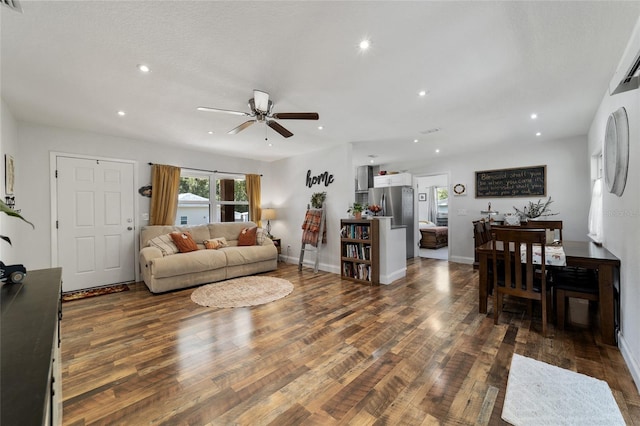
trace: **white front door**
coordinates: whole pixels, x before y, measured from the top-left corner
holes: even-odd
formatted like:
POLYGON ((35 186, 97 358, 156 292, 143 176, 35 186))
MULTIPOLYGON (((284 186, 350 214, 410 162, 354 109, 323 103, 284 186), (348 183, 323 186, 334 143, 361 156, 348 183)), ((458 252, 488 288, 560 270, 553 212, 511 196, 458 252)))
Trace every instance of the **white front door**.
POLYGON ((118 283, 134 281, 135 277, 134 257, 134 204, 133 163, 58 156, 56 160, 57 180, 57 218, 58 264, 62 267, 64 292, 118 283))

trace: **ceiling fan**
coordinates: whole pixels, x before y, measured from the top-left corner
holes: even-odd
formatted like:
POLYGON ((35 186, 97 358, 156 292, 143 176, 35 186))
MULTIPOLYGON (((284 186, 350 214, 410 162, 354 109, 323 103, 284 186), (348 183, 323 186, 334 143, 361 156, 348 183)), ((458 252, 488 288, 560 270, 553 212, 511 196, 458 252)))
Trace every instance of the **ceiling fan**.
POLYGON ((273 119, 319 120, 319 114, 315 112, 272 113, 273 102, 269 98, 269 94, 259 90, 254 90, 254 97, 248 101, 251 113, 207 107, 199 107, 196 109, 202 111, 217 112, 252 117, 252 119, 241 124, 228 132, 228 134, 236 134, 257 122, 263 122, 281 135, 286 138, 293 136, 293 133, 288 130, 273 119))

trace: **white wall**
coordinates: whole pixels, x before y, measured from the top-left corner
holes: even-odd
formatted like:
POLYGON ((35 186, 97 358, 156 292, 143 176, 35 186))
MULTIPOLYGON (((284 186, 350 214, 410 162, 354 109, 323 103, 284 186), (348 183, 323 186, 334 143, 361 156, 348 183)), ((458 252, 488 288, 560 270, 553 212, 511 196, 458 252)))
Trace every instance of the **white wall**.
MULTIPOLYGON (((269 163, 210 154, 165 146, 159 149, 157 144, 87 132, 50 127, 20 122, 18 136, 19 143, 16 158, 17 165, 16 186, 16 201, 24 216, 34 223, 36 230, 27 229, 14 244, 17 259, 29 269, 37 269, 51 267, 51 236, 52 220, 50 210, 51 201, 50 192, 50 152, 60 152, 137 161, 137 187, 149 184, 151 180, 149 163, 168 164, 184 167, 246 173, 264 173, 269 163)), ((149 222, 142 220, 142 215, 149 212, 149 198, 137 195, 138 214, 135 225, 137 229, 149 222)))
MULTIPOLYGON (((0 147, 1 179, 1 185, 0 194, 2 201, 5 201, 5 156, 6 154, 13 156, 19 168, 25 167, 19 163, 18 150, 18 129, 16 121, 8 107, 3 100, 1 100, 0 111, 1 116, 0 121, 1 134, 0 147)), ((0 214, 0 235, 8 236, 12 241, 14 247, 21 237, 21 234, 30 231, 30 226, 16 218, 12 218, 4 214, 0 214)), ((16 249, 4 241, 0 241, 0 259, 6 264, 20 263, 20 258, 17 254, 16 249)), ((19 203, 17 209, 21 208, 19 203)), ((21 200, 17 198, 18 203, 21 200)))
MULTIPOLYGON (((306 209, 314 192, 327 192, 327 246, 323 248, 320 257, 320 269, 340 274, 339 265, 340 250, 339 245, 339 220, 348 217, 347 208, 354 201, 355 175, 351 162, 351 145, 344 145, 296 157, 273 162, 269 174, 263 178, 263 205, 270 205, 277 210, 277 219, 272 221, 272 234, 282 240, 282 253, 290 263, 298 263, 301 245, 302 233, 301 226, 304 220, 306 209), (334 182, 326 187, 322 185, 306 186, 307 170, 311 170, 312 175, 317 175, 326 171, 334 176, 334 182)), ((309 261, 315 261, 315 254, 306 253, 305 264, 309 261)))
MULTIPOLYGON (((621 329, 619 337, 619 346, 636 384, 640 391, 640 308, 640 261, 640 104, 640 89, 631 91, 612 96, 606 93, 594 118, 588 136, 588 150, 586 161, 592 156, 602 151, 606 126, 609 115, 621 106, 626 108, 629 121, 630 143, 629 167, 625 190, 621 197, 609 193, 604 184, 603 209, 604 213, 603 228, 603 245, 621 260, 620 292, 621 296, 621 329)), ((640 49, 639 31, 637 29, 630 45, 630 53, 634 56, 640 49)))
POLYGON ((474 249, 472 226, 471 222, 482 217, 480 211, 487 209, 487 205, 490 201, 493 209, 501 213, 514 212, 514 206, 521 209, 530 201, 536 202, 542 197, 522 198, 475 198, 475 171, 541 165, 547 165, 547 193, 554 201, 551 205, 552 211, 560 213, 553 219, 564 220, 563 239, 586 241, 587 223, 590 197, 589 162, 585 160, 587 156, 587 138, 572 138, 531 144, 514 146, 510 145, 491 150, 453 157, 434 157, 420 161, 383 165, 389 170, 406 170, 417 176, 431 174, 449 174, 449 232, 450 260, 463 263, 473 263, 474 249), (466 195, 456 196, 451 188, 460 182, 467 187, 466 195))

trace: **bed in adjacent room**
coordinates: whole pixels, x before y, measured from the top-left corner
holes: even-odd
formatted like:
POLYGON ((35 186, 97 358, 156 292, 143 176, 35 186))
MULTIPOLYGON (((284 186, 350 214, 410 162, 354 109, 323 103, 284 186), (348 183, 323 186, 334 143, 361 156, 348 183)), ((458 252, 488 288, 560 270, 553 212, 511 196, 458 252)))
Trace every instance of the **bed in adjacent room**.
POLYGON ((420 248, 437 249, 448 245, 448 226, 436 226, 433 222, 427 221, 419 221, 419 228, 421 235, 420 248))

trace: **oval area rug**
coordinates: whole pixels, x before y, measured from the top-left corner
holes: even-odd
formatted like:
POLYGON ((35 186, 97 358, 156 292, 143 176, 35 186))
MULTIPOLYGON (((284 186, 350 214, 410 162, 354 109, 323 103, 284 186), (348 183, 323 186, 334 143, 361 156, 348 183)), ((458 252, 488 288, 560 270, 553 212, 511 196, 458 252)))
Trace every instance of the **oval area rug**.
POLYGON ((264 276, 248 276, 205 285, 198 288, 191 294, 191 300, 196 303, 202 306, 223 308, 234 307, 243 307, 259 305, 274 301, 284 297, 291 293, 294 287, 292 283, 287 280, 279 278, 264 276))

